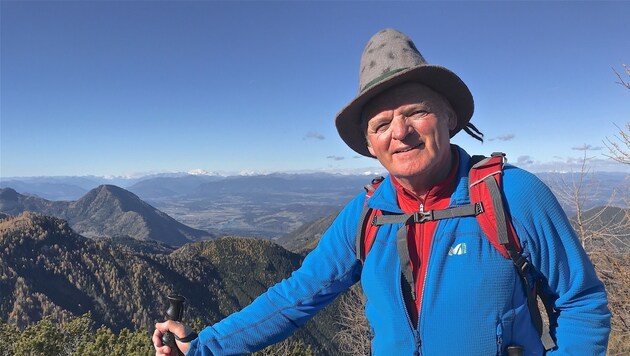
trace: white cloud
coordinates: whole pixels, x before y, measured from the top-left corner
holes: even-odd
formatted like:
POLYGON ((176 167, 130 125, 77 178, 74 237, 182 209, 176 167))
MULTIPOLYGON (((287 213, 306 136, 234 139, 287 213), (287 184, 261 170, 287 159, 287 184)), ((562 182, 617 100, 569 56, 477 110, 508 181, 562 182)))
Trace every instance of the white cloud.
POLYGON ((305 141, 307 139, 311 139, 324 140, 325 138, 326 137, 322 134, 317 132, 311 131, 312 132, 308 132, 304 137, 305 141))
MULTIPOLYGON (((582 167, 584 157, 571 157, 543 162, 534 160, 529 157, 530 161, 524 159, 526 163, 517 163, 515 164, 532 172, 578 172, 582 167)), ((587 157, 586 165, 591 171, 602 172, 630 172, 627 166, 614 161, 611 159, 599 157, 587 157)))
POLYGON ((599 146, 593 146, 589 144, 583 144, 583 145, 570 148, 573 150, 584 151, 598 151, 603 149, 603 147, 599 146))
POLYGON ((503 134, 505 135, 500 135, 494 138, 489 139, 489 141, 496 141, 494 140, 503 141, 510 141, 515 138, 515 135, 513 134, 503 134))

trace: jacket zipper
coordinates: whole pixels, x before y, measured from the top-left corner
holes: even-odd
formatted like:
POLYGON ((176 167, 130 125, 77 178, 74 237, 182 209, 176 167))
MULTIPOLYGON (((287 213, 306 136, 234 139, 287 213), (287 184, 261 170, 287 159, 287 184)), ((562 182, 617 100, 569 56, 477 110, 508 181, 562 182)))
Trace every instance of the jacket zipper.
MULTIPOLYGON (((422 303, 424 296, 424 290, 426 282, 426 278, 428 270, 429 269, 425 268, 425 272, 423 280, 422 286, 418 308, 418 331, 419 329, 419 323, 421 312, 422 303)), ((418 232, 419 230, 418 242, 420 245, 420 251, 423 251, 424 239, 424 230, 423 226, 419 226, 418 232)), ((428 261, 424 261, 422 257, 425 255, 421 252, 420 257, 419 255, 420 265, 418 266, 421 272, 423 263, 428 263, 428 261)), ((419 211, 422 215, 424 212, 424 204, 420 202, 419 211)), ((414 282, 414 284, 414 290, 416 287, 414 282)), ((417 295, 417 290, 416 293, 417 295)))
POLYGON ((406 307, 405 300, 402 290, 402 286, 399 282, 398 286, 399 296, 403 306, 404 312, 405 315, 408 323, 409 328, 411 331, 414 338, 415 346, 414 355, 419 355, 420 345, 421 347, 421 342, 419 332, 414 326, 412 322, 406 307))
MULTIPOLYGON (((419 351, 420 349, 421 343, 420 339, 421 321, 424 316, 422 309, 426 286, 429 269, 429 265, 431 258, 432 253, 434 246, 434 241, 432 241, 429 248, 428 254, 426 254, 426 261, 421 260, 421 264, 426 263, 423 281, 422 286, 422 292, 418 306, 418 326, 417 324, 418 341, 417 345, 419 351)), ((424 213, 424 203, 428 196, 429 192, 427 192, 423 201, 420 203, 419 210, 420 213, 424 213)), ((422 227, 420 230, 421 238, 420 242, 423 244, 425 236, 424 235, 424 230, 422 227)), ((432 238, 434 237, 438 230, 439 220, 435 227, 432 238)))
MULTIPOLYGON (((413 354, 414 356, 419 355, 419 352, 421 344, 420 336, 419 331, 413 324, 408 311, 406 307, 405 298, 402 291, 402 286, 399 282, 398 288, 400 299, 402 302, 403 307, 407 321, 409 327, 411 331, 414 338, 415 348, 413 354)), ((420 207, 420 211, 424 210, 423 209, 423 205, 421 202, 420 207)), ((413 286, 410 286, 415 289, 415 280, 413 286)), ((405 227, 404 223, 401 227, 405 227)))
MULTIPOLYGON (((421 346, 420 333, 420 321, 423 316, 422 309, 422 305, 424 297, 426 282, 428 272, 428 263, 431 258, 427 258, 427 262, 422 260, 422 253, 420 259, 420 269, 423 263, 427 264, 425 271, 422 285, 421 294, 418 306, 418 313, 417 328, 415 329, 416 339, 416 350, 418 353, 414 352, 414 355, 418 355, 420 351, 421 346)), ((419 242, 423 247, 424 237, 424 229, 420 227, 419 231, 420 235, 419 242)), ((424 204, 420 202, 419 211, 424 214, 424 204)), ((426 256, 430 257, 433 247, 433 243, 431 243, 429 252, 426 256)))
MULTIPOLYGON (((423 292, 420 301, 418 313, 418 320, 416 328, 413 325, 408 311, 406 310, 405 301, 402 291, 402 287, 399 283, 399 295, 403 304, 404 309, 408 324, 411 330, 414 337, 415 347, 413 355, 416 356, 421 354, 420 349, 421 351, 420 326, 420 321, 422 302, 424 295, 424 288, 426 284, 426 276, 428 272, 428 265, 427 267, 423 281, 422 292, 423 292)), ((419 242, 421 243, 424 237, 424 232, 422 228, 419 228, 420 234, 419 242)), ((421 202, 419 205, 419 212, 424 214, 424 204, 421 202)), ((433 248, 433 244, 431 244, 430 250, 434 249, 433 248)), ((412 288, 415 289, 415 280, 412 288)), ((420 263, 424 263, 421 258, 420 263)), ((429 255, 432 253, 429 251, 429 255)))

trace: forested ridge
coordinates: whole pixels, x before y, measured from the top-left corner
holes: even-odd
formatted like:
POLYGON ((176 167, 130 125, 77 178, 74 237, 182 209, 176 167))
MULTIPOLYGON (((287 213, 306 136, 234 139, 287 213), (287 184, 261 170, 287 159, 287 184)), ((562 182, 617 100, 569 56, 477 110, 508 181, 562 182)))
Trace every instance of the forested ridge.
MULTIPOLYGON (((244 238, 228 237, 210 241, 192 243, 172 252, 156 247, 154 242, 137 241, 131 245, 108 239, 93 240, 74 233, 64 220, 27 212, 15 217, 6 217, 0 221, 0 322, 6 330, 0 338, 10 340, 7 331, 28 330, 39 327, 40 332, 45 332, 47 323, 62 331, 62 325, 82 324, 84 329, 98 330, 113 337, 120 333, 133 336, 132 331, 139 331, 149 343, 147 330, 152 330, 155 322, 163 319, 168 304, 166 296, 171 293, 178 293, 188 297, 185 320, 198 328, 212 323, 249 304, 255 297, 299 267, 303 256, 288 251, 269 241, 244 238)), ((326 311, 297 332, 296 339, 308 349, 318 350, 322 353, 335 353, 336 347, 332 341, 336 325, 329 320, 335 311, 326 311)))

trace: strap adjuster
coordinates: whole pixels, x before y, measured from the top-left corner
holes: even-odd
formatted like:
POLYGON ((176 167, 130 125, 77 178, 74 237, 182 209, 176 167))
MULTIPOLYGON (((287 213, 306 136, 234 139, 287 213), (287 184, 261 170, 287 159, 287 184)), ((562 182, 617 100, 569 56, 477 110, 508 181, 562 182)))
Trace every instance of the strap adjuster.
POLYGON ((522 255, 517 253, 513 256, 512 253, 510 253, 513 263, 521 273, 526 274, 527 274, 528 271, 530 266, 528 260, 522 255))
POLYGON ((475 216, 480 214, 484 212, 485 210, 483 206, 482 202, 477 202, 474 204, 475 210, 475 216))
POLYGON ((433 221, 434 217, 433 210, 428 210, 430 211, 419 211, 414 213, 413 215, 413 219, 415 223, 422 223, 428 221, 433 221))

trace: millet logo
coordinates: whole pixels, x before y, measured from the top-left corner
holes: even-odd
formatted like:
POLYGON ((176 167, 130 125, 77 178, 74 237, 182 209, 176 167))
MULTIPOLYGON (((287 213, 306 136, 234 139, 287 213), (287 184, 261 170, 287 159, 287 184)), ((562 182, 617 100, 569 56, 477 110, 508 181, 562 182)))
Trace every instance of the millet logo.
POLYGON ((449 250, 448 256, 461 255, 466 254, 466 243, 460 243, 459 244, 452 246, 449 250))

